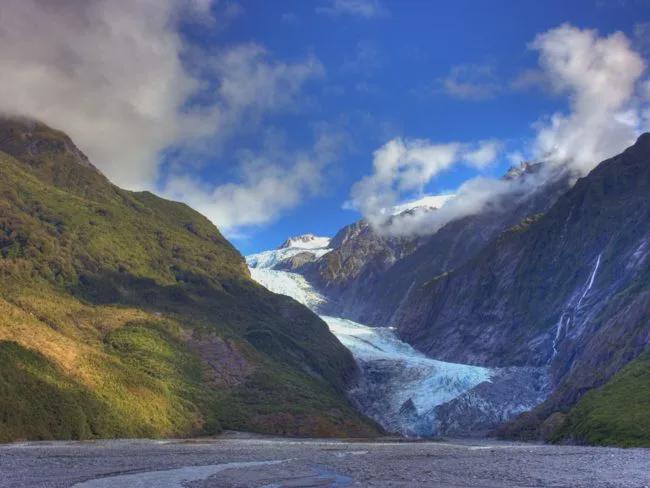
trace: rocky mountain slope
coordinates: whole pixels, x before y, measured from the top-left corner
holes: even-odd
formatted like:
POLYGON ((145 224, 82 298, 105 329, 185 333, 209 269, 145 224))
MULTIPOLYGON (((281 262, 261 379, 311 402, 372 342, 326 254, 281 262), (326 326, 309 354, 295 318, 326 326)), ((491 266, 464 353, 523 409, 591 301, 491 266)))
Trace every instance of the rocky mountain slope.
POLYGON ((251 280, 244 260, 209 221, 185 205, 168 201, 146 192, 127 192, 113 185, 97 171, 66 135, 36 122, 19 119, 1 119, 0 124, 0 410, 0 440, 70 438, 186 436, 216 432, 225 428, 281 434, 319 436, 376 434, 377 428, 353 409, 343 394, 358 372, 351 355, 315 314, 292 299, 271 293, 251 280))
POLYGON ((328 246, 333 250, 319 258, 295 260, 287 267, 299 272, 309 279, 320 292, 327 296, 330 309, 324 312, 337 314, 361 322, 379 326, 392 326, 399 321, 401 305, 411 293, 433 277, 455 268, 470 259, 500 233, 527 217, 547 210, 568 187, 567 176, 559 174, 544 185, 534 187, 527 184, 527 179, 536 177, 542 165, 523 163, 520 167, 512 168, 503 178, 514 182, 512 192, 496 200, 481 213, 452 221, 431 235, 398 237, 377 232, 364 219, 340 229, 328 246))
MULTIPOLYGON (((546 402, 502 432, 506 435, 539 436, 545 431, 555 431, 563 422, 562 415, 589 390, 604 384, 615 373, 646 350, 650 344, 650 135, 643 134, 635 144, 620 155, 603 162, 565 194, 543 215, 527 219, 498 237, 464 265, 432 279, 409 296, 402 308, 398 325, 400 337, 432 357, 483 365, 550 366, 554 392, 546 402)), ((648 376, 638 376, 638 387, 648 389, 648 376)), ((647 409, 648 405, 639 404, 634 408, 647 409)))
MULTIPOLYGON (((342 228, 331 240, 329 244, 330 251, 319 258, 299 261, 292 260, 289 267, 284 265, 283 269, 292 269, 306 276, 328 300, 322 312, 351 318, 361 321, 369 316, 368 310, 372 310, 375 303, 371 290, 376 290, 376 285, 387 270, 397 261, 415 250, 421 244, 420 239, 385 236, 377 233, 364 219, 342 228)), ((377 324, 375 319, 366 323, 377 324)))
MULTIPOLYGON (((436 408, 438 431, 455 433, 472 432, 506 421, 521 405, 502 403, 505 398, 547 399, 540 406, 502 427, 499 434, 511 437, 640 444, 645 434, 630 435, 629 423, 614 422, 616 408, 633 418, 647 409, 648 369, 640 366, 625 375, 625 388, 607 383, 611 377, 649 348, 650 334, 650 134, 645 134, 625 153, 604 162, 570 188, 567 175, 559 175, 542 186, 522 184, 520 193, 512 192, 479 214, 452 221, 428 237, 398 239, 380 235, 362 220, 341 230, 323 253, 286 266, 306 277, 325 297, 326 304, 318 310, 378 326, 397 325, 399 337, 434 359, 499 369, 501 375, 436 408), (627 399, 621 392, 631 392, 630 384, 642 392, 627 399)), ((525 164, 505 174, 504 179, 521 183, 543 170, 543 164, 525 164)))

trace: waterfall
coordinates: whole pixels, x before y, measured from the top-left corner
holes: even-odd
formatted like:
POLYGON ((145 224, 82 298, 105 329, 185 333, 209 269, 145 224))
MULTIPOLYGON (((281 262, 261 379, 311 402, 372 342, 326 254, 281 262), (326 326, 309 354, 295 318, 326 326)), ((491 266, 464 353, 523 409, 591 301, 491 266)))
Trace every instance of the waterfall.
POLYGON ((562 313, 556 327, 555 334, 552 346, 552 354, 548 362, 550 363, 556 356, 558 352, 558 346, 561 339, 563 329, 565 337, 567 335, 569 327, 575 314, 579 311, 583 301, 591 289, 592 287, 601 262, 602 252, 598 255, 594 266, 585 284, 581 295, 574 308, 572 305, 575 295, 572 296, 568 304, 562 313))

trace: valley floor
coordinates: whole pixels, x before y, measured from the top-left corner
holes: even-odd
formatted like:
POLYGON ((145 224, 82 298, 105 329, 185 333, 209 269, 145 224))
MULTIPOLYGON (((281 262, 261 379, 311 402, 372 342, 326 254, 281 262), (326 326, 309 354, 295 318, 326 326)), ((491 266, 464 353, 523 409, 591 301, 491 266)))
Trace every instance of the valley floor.
POLYGON ((344 487, 348 486, 397 487, 641 487, 650 485, 650 450, 606 448, 509 443, 486 440, 470 441, 428 442, 305 440, 270 438, 237 434, 211 439, 156 441, 143 440, 19 443, 0 446, 0 487, 66 487, 91 488, 152 487, 161 488, 184 487, 344 487))

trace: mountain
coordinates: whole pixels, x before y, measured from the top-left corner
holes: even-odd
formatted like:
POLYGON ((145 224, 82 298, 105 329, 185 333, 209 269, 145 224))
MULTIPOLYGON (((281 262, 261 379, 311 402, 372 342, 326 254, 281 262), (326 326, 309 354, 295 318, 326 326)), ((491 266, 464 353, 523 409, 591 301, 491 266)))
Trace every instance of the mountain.
MULTIPOLYGON (((625 152, 598 165, 591 173, 570 185, 571 175, 559 173, 552 179, 545 163, 525 163, 508 171, 504 178, 519 188, 477 214, 454 220, 429 236, 396 238, 380 234, 365 221, 346 226, 332 239, 324 255, 290 265, 290 269, 301 274, 324 296, 317 311, 379 327, 396 326, 399 338, 433 359, 490 369, 490 379, 435 407, 435 415, 423 417, 412 404, 404 403, 404 414, 414 413, 423 432, 423 421, 436 423, 432 431, 459 436, 489 430, 508 438, 650 446, 649 419, 647 353, 650 335, 650 134, 644 134, 625 152), (539 184, 538 176, 545 176, 546 184, 539 184)), ((281 260, 276 269, 286 267, 281 260)))
MULTIPOLYGON (((486 368, 470 363, 461 358, 426 358, 396 337, 390 325, 411 293, 455 259, 458 263, 468 259, 511 222, 515 223, 533 211, 548 206, 567 186, 566 179, 558 178, 536 189, 527 179, 539 173, 541 164, 522 166, 516 175, 511 173, 505 177, 514 180, 511 193, 479 215, 452 222, 433 235, 420 237, 396 237, 379 233, 363 220, 345 227, 329 242, 329 247, 318 250, 320 257, 299 247, 267 251, 246 257, 254 278, 273 290, 293 296, 322 315, 333 331, 352 351, 361 367, 362 377, 350 395, 362 411, 376 420, 389 431, 397 431, 407 435, 480 435, 541 403, 549 394, 547 367, 505 364, 486 368), (352 324, 342 330, 354 332, 379 351, 394 350, 401 354, 369 359, 358 343, 341 334, 341 323, 352 324), (367 317, 376 330, 372 330, 361 322, 367 317), (379 337, 389 340, 385 345, 379 337), (475 383, 470 378, 482 378, 475 383)), ((399 211, 396 218, 411 209, 399 211)), ((435 207, 423 211, 436 211, 435 207)))
MULTIPOLYGON (((376 325, 375 321, 369 320, 365 321, 368 309, 372 309, 375 302, 372 298, 371 293, 378 278, 397 261, 416 249, 419 244, 419 239, 384 236, 377 233, 365 219, 342 228, 329 242, 329 251, 318 258, 291 263, 290 269, 303 274, 328 300, 321 312, 376 325)), ((289 269, 285 266, 279 269, 289 269)))
POLYGON ((243 258, 207 219, 183 204, 164 200, 148 192, 129 192, 114 186, 100 173, 66 135, 35 121, 6 118, 0 120, 0 363, 0 440, 184 436, 214 433, 226 428, 278 434, 319 436, 376 434, 377 426, 356 412, 344 394, 358 375, 358 367, 348 350, 329 332, 326 324, 308 309, 289 298, 269 292, 251 279, 243 258))
MULTIPOLYGON (((573 429, 564 425, 564 416, 589 390, 605 385, 613 375, 648 349, 650 339, 650 134, 643 134, 636 143, 621 154, 601 163, 586 177, 582 178, 545 213, 528 218, 500 235, 464 264, 432 278, 404 301, 397 325, 400 337, 432 357, 480 365, 503 366, 508 365, 550 367, 553 394, 531 413, 522 416, 500 432, 503 436, 552 437, 561 430, 567 438, 592 439, 572 423, 573 429)), ((645 373, 626 380, 647 391, 650 378, 645 373)), ((628 404, 626 410, 648 410, 647 401, 636 405, 628 404)), ((580 405, 568 416, 573 419, 588 408, 580 405)), ((609 441, 625 444, 629 439, 613 434, 609 441)), ((589 403, 597 402, 600 394, 594 392, 589 403)))
MULTIPOLYGON (((433 277, 450 270, 469 260, 499 234, 527 217, 547 210, 568 187, 567 175, 559 174, 543 185, 535 186, 528 184, 528 179, 536 177, 542 167, 541 163, 523 163, 520 167, 512 168, 503 179, 514 180, 513 191, 499 198, 480 213, 451 221, 435 233, 421 236, 391 236, 378 232, 366 221, 362 220, 342 228, 330 242, 331 251, 319 258, 306 260, 292 265, 292 269, 304 275, 328 299, 329 308, 322 311, 364 323, 379 326, 393 326, 400 320, 401 306, 409 295, 433 277)), ((446 195, 441 198, 420 200, 400 207, 400 213, 417 209, 436 212, 435 204, 442 205, 454 195, 446 195)))

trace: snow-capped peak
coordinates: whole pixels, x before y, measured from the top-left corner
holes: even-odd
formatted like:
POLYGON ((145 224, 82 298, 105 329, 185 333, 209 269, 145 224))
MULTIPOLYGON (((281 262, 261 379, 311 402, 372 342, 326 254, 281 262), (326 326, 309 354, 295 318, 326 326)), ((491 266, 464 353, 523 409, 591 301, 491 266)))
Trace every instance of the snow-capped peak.
POLYGON ((319 237, 312 234, 305 234, 287 239, 278 249, 266 251, 246 256, 246 260, 250 268, 264 268, 271 269, 299 254, 303 254, 307 253, 312 255, 313 259, 317 259, 332 250, 328 247, 331 239, 327 237, 319 237))
POLYGON ((437 209, 441 207, 449 200, 455 196, 454 194, 443 194, 439 195, 430 195, 411 201, 402 203, 391 208, 389 212, 393 215, 397 215, 403 212, 422 208, 427 209, 437 209))
POLYGON ((312 234, 302 234, 304 235, 295 236, 288 238, 278 249, 292 248, 307 249, 316 249, 327 248, 330 242, 330 238, 316 236, 312 234))

